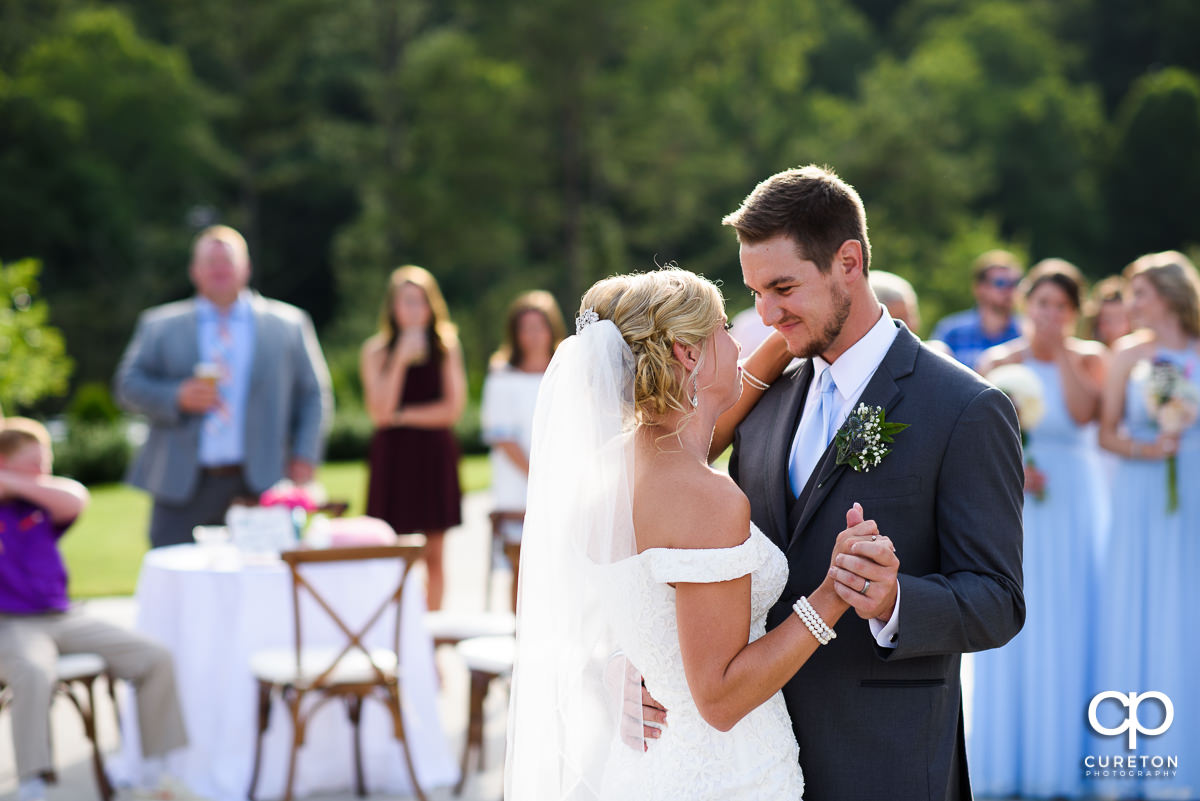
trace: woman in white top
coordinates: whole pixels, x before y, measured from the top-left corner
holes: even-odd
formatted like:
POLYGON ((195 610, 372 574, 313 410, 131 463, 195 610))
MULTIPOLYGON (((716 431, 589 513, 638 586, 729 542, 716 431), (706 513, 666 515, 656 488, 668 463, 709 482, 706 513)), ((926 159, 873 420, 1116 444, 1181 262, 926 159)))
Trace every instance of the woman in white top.
MULTIPOLYGON (((491 359, 491 369, 484 383, 481 415, 484 440, 490 445, 491 485, 494 509, 498 511, 523 511, 525 506, 534 410, 542 377, 558 345, 565 337, 565 327, 560 309, 550 292, 536 290, 519 295, 510 306, 505 327, 505 342, 491 359)), ((513 523, 505 529, 505 538, 510 541, 520 541, 521 525, 513 523)), ((516 584, 514 564, 513 594, 515 607, 516 584)))

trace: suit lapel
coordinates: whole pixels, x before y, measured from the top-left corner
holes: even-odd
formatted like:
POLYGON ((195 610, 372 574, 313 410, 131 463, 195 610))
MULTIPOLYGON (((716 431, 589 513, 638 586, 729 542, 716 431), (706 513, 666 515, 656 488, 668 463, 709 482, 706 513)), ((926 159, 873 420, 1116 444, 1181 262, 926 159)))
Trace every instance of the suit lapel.
POLYGON ((189 349, 184 355, 183 362, 194 367, 201 359, 200 337, 198 315, 194 298, 188 302, 186 311, 180 316, 178 325, 189 333, 186 338, 181 340, 187 342, 189 349))
POLYGON ((270 317, 267 307, 266 302, 260 294, 254 292, 251 297, 251 303, 253 322, 254 348, 250 367, 249 382, 252 394, 257 394, 253 391, 266 379, 271 354, 266 340, 270 334, 269 329, 270 317))
MULTIPOLYGON (((900 328, 892 345, 856 403, 855 408, 861 403, 882 408, 889 413, 904 395, 898 382, 912 373, 920 343, 900 322, 896 324, 900 328)), ((836 464, 836 435, 825 451, 797 503, 803 503, 803 511, 791 533, 790 547, 800 541, 802 533, 809 522, 849 466, 836 464)))
POLYGON ((769 431, 769 438, 766 450, 767 468, 767 489, 772 533, 778 532, 778 536, 773 538, 781 549, 785 549, 789 538, 788 512, 787 501, 792 496, 788 480, 789 457, 792 442, 813 375, 812 363, 809 359, 790 377, 791 385, 779 405, 769 431))

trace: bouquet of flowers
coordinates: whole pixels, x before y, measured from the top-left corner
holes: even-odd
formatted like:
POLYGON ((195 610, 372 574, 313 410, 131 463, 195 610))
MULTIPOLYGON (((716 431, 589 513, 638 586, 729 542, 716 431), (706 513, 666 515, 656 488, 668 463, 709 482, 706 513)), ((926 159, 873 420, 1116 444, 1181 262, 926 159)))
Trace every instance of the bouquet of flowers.
POLYGON ((263 506, 285 506, 291 509, 301 508, 306 512, 311 512, 319 509, 318 496, 323 493, 318 485, 300 485, 284 480, 265 490, 260 497, 259 503, 263 506))
MULTIPOLYGON (((1136 377, 1144 381, 1144 400, 1148 412, 1161 432, 1168 436, 1177 438, 1196 421, 1200 408, 1200 391, 1188 380, 1188 376, 1175 363, 1165 360, 1157 360, 1152 363, 1141 362, 1136 369, 1136 377)), ((1167 468, 1168 514, 1178 509, 1177 457, 1173 451, 1167 457, 1167 468)))
POLYGON ((267 507, 277 506, 286 508, 290 513, 297 540, 307 526, 309 514, 319 510, 324 500, 324 490, 320 485, 314 483, 299 485, 285 479, 264 491, 259 499, 260 506, 267 507))
MULTIPOLYGON (((996 368, 987 375, 988 380, 1007 395, 1013 403, 1017 413, 1023 450, 1028 451, 1028 432, 1034 430, 1040 424, 1045 412, 1044 388, 1040 379, 1034 371, 1022 364, 1007 364, 996 368)), ((1026 465, 1036 469, 1036 464, 1032 458, 1026 455, 1026 465)), ((1040 503, 1045 497, 1045 491, 1035 492, 1035 497, 1040 503)))

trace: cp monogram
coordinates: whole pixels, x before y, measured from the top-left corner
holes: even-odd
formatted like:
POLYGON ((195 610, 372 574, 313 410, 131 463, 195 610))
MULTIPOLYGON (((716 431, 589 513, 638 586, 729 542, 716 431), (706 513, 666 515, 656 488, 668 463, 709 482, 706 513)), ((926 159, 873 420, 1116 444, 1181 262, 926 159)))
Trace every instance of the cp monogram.
POLYGON ((1174 712, 1173 704, 1168 696, 1161 692, 1155 691, 1140 693, 1131 692, 1127 694, 1114 691, 1105 691, 1094 696, 1089 704, 1088 717, 1090 725, 1099 734, 1113 736, 1128 731, 1128 750, 1136 749, 1137 734, 1152 736, 1164 733, 1173 722, 1174 712), (1109 728, 1101 725, 1097 717, 1097 709, 1105 699, 1113 699, 1128 709, 1125 720, 1117 728, 1109 728), (1147 729, 1141 724, 1138 713, 1139 704, 1146 699, 1157 699, 1162 705, 1165 713, 1163 721, 1157 728, 1147 729))

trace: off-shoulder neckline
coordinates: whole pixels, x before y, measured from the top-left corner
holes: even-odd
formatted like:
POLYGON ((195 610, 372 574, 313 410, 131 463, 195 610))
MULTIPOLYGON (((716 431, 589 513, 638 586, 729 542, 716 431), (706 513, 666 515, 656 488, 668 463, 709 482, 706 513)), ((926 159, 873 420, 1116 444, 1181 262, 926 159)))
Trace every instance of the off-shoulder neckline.
POLYGON ((752 543, 755 539, 754 535, 756 531, 761 536, 765 537, 765 533, 751 520, 747 539, 738 545, 721 548, 677 548, 661 546, 650 548, 635 554, 632 558, 638 558, 646 554, 657 552, 685 553, 692 552, 702 553, 715 552, 730 552, 744 548, 752 543))

